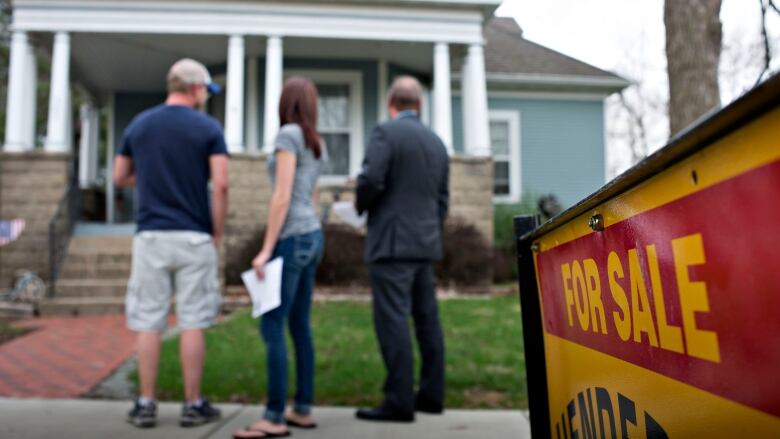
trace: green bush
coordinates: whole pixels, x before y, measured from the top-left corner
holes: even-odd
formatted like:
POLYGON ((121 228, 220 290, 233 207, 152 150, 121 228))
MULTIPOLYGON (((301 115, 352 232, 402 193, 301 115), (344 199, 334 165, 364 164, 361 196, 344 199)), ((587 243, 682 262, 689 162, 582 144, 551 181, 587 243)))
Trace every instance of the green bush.
POLYGON ((540 214, 534 197, 525 195, 519 203, 511 204, 494 204, 494 246, 502 248, 508 248, 513 247, 515 238, 514 234, 513 217, 520 215, 540 214))
POLYGON ((493 268, 494 277, 493 280, 496 283, 502 283, 514 280, 517 276, 517 267, 515 259, 515 237, 513 219, 516 216, 521 215, 540 214, 534 197, 530 196, 524 196, 521 202, 513 204, 494 204, 494 233, 493 268))

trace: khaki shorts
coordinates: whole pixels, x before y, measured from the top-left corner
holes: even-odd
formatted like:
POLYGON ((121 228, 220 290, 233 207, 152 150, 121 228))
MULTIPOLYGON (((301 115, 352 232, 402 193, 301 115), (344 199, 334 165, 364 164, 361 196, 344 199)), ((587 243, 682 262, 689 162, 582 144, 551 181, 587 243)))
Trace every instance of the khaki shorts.
POLYGON ((217 273, 218 262, 216 249, 210 235, 204 233, 188 231, 144 231, 134 236, 131 274, 126 299, 126 315, 128 328, 135 331, 160 331, 166 328, 172 295, 175 291, 177 323, 181 329, 197 329, 206 328, 214 324, 220 308, 220 297, 217 273))

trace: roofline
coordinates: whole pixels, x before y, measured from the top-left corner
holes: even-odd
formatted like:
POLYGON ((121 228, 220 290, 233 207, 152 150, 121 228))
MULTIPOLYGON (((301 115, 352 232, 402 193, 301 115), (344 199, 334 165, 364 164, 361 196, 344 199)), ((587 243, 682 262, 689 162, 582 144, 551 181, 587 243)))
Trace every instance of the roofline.
MULTIPOLYGON (((578 75, 542 74, 486 72, 486 79, 488 84, 503 86, 520 86, 554 88, 579 89, 586 89, 592 91, 600 91, 609 94, 620 91, 633 84, 631 82, 623 78, 616 76, 609 77, 578 75)), ((460 80, 462 75, 459 73, 453 73, 453 79, 460 80)))

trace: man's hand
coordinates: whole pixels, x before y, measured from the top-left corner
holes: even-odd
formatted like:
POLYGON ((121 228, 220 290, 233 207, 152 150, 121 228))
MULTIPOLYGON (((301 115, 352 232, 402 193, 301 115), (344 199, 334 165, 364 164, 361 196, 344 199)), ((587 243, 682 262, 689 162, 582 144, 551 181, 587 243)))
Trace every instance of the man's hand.
POLYGON ((114 184, 118 187, 134 187, 136 184, 136 179, 134 173, 133 160, 129 157, 120 154, 116 156, 114 163, 114 171, 113 176, 114 184))
POLYGON ((220 247, 223 239, 223 237, 221 233, 219 233, 215 232, 213 235, 213 242, 218 251, 220 247))
POLYGON ((263 252, 261 252, 254 258, 252 262, 252 266, 259 280, 263 280, 265 276, 264 270, 266 265, 270 259, 271 255, 263 252))

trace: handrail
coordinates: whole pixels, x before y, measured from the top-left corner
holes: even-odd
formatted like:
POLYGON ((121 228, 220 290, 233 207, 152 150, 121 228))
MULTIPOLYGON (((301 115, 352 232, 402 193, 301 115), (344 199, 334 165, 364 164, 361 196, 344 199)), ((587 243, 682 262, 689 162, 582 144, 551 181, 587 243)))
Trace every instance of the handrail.
POLYGON ((60 201, 56 210, 49 224, 49 284, 48 295, 51 299, 56 293, 56 282, 77 220, 79 216, 81 201, 81 197, 78 176, 78 160, 73 160, 69 183, 66 192, 60 201))

